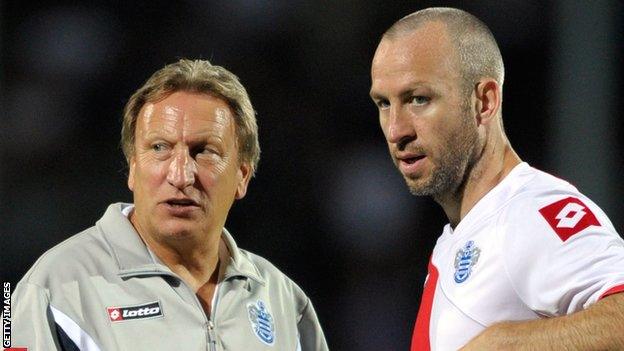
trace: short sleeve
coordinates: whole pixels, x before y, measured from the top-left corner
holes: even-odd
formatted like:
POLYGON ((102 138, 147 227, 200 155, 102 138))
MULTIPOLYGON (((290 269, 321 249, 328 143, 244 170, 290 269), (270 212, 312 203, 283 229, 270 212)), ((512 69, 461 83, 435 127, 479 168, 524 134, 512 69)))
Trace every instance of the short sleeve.
POLYGON ((512 285, 522 301, 532 310, 544 316, 557 316, 569 314, 586 308, 610 291, 621 291, 624 286, 624 242, 617 233, 604 213, 588 199, 576 194, 548 194, 541 196, 528 196, 521 200, 501 217, 499 225, 504 230, 503 261, 512 285))

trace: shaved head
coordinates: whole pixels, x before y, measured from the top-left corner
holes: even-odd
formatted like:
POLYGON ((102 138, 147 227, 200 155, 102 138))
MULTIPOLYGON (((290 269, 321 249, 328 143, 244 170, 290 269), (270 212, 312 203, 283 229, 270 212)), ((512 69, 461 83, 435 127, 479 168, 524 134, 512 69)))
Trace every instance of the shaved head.
POLYGON ((462 10, 451 8, 428 8, 411 14, 397 21, 384 33, 382 40, 393 40, 413 32, 424 24, 432 22, 440 22, 446 25, 448 34, 457 54, 458 63, 465 89, 471 88, 481 78, 486 77, 494 79, 502 87, 504 80, 504 66, 500 51, 492 33, 484 23, 474 16, 462 10))

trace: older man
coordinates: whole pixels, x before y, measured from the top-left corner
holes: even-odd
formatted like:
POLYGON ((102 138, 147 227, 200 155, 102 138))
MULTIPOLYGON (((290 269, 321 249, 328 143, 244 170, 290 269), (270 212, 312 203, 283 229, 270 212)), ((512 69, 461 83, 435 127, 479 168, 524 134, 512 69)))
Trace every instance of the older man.
POLYGON ((412 350, 494 350, 624 350, 624 243, 600 208, 570 184, 533 168, 519 158, 512 148, 504 132, 501 109, 504 72, 500 51, 489 29, 472 15, 458 9, 432 8, 414 13, 398 21, 384 35, 373 58, 371 96, 379 109, 379 120, 393 159, 413 194, 432 196, 443 208, 449 220, 434 249, 412 341, 412 350))
POLYGON ((131 97, 125 109, 122 133, 122 146, 129 165, 128 185, 134 196, 134 204, 113 203, 94 226, 74 236, 45 253, 34 265, 18 285, 13 298, 13 345, 38 350, 325 350, 327 346, 311 302, 299 287, 267 261, 238 247, 223 225, 234 200, 243 198, 257 165, 260 153, 254 111, 244 88, 232 73, 207 61, 181 60, 158 71, 131 97))

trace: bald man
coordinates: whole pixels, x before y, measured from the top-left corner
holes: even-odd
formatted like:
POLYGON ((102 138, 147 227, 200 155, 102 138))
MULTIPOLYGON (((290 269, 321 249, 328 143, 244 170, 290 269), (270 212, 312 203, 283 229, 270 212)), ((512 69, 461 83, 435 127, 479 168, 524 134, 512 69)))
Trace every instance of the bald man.
POLYGON ((505 134, 502 118, 503 61, 494 37, 480 20, 460 9, 432 8, 416 12, 396 22, 383 36, 373 59, 371 96, 379 110, 379 120, 393 160, 414 195, 431 196, 444 210, 449 220, 435 246, 412 339, 412 350, 499 350, 503 349, 574 350, 624 349, 624 243, 602 210, 570 184, 531 167, 517 155, 505 134))

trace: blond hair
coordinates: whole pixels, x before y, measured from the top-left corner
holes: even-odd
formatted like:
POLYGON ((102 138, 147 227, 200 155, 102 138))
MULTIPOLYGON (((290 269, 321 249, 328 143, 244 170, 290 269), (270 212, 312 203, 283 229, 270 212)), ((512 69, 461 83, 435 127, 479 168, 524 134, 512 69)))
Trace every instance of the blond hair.
POLYGON ((121 146, 127 161, 129 163, 134 154, 136 125, 139 112, 146 103, 160 100, 177 91, 184 91, 209 94, 223 99, 233 109, 236 128, 239 161, 250 164, 252 177, 256 171, 260 156, 260 148, 258 138, 258 129, 254 110, 248 95, 237 76, 220 66, 214 65, 206 60, 196 60, 182 59, 177 62, 167 65, 153 74, 129 99, 124 109, 121 136, 121 146))

